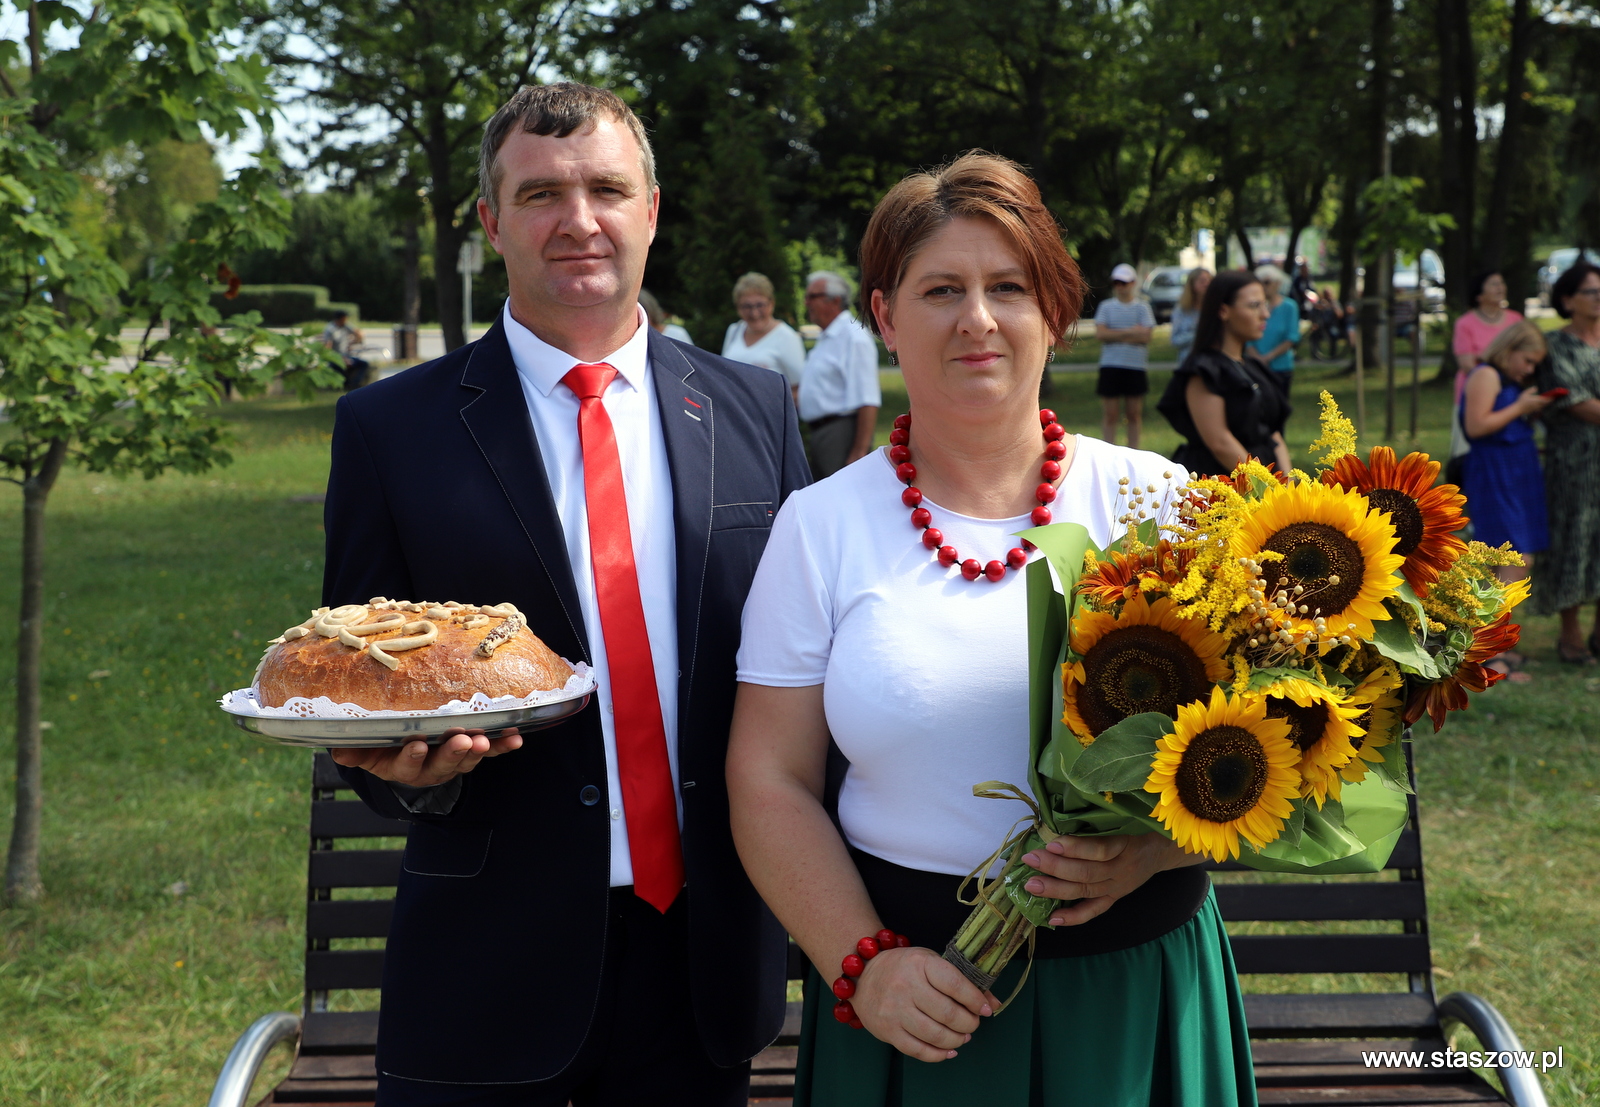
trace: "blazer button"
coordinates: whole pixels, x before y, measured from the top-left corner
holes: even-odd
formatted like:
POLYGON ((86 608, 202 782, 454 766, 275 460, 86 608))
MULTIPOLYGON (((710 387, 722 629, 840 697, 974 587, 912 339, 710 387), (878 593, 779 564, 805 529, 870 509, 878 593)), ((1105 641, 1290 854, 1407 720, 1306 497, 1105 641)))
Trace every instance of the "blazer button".
POLYGON ((598 803, 600 796, 600 791, 595 785, 587 785, 581 789, 579 797, 582 804, 586 806, 593 806, 598 803))

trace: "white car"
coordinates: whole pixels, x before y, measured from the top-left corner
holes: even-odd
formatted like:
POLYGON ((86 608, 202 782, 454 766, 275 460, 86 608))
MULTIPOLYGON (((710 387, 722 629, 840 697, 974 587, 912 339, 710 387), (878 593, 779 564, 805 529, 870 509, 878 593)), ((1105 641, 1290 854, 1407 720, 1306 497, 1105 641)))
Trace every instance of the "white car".
POLYGON ((1184 282, 1189 270, 1179 266, 1168 266, 1155 268, 1148 274, 1144 282, 1142 292, 1150 305, 1158 323, 1167 323, 1182 293, 1184 282))

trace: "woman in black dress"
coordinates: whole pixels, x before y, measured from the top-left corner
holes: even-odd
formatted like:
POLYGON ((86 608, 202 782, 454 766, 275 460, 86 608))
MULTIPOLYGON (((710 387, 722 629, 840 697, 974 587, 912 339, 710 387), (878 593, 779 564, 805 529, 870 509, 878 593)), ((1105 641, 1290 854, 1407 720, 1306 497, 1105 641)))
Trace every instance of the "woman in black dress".
POLYGON ((1263 287, 1253 274, 1241 270, 1217 274, 1206 291, 1193 350, 1174 374, 1157 407, 1185 440, 1172 457, 1196 476, 1226 475, 1250 456, 1276 466, 1281 474, 1291 469, 1282 431, 1292 408, 1277 375, 1244 347, 1263 334, 1270 312, 1263 287))

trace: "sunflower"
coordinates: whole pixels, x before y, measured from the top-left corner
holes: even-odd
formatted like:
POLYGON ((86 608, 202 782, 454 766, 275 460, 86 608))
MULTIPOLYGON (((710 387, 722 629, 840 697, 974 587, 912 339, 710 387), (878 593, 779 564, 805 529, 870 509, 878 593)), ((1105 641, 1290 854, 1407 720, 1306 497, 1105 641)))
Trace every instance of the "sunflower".
POLYGON ((1233 538, 1233 554, 1260 560, 1270 587, 1280 586, 1290 593, 1295 611, 1289 630, 1296 638, 1306 634, 1323 640, 1325 653, 1334 638, 1368 639, 1373 633, 1373 622, 1390 617, 1381 602, 1399 586, 1392 575, 1405 559, 1394 552, 1395 530, 1382 513, 1373 510, 1359 493, 1316 484, 1300 484, 1269 490, 1233 538), (1280 559, 1263 559, 1262 552, 1278 552, 1280 559), (1326 621, 1326 638, 1317 625, 1319 617, 1326 621))
POLYGON ((1411 694, 1403 715, 1405 725, 1413 725, 1425 713, 1430 716, 1436 733, 1440 730, 1449 711, 1465 709, 1468 705, 1467 692, 1480 692, 1504 678, 1505 674, 1486 668, 1483 662, 1513 648, 1520 639, 1520 626, 1509 622, 1511 612, 1505 611, 1491 623, 1476 630, 1473 641, 1459 665, 1450 675, 1437 682, 1418 685, 1411 694))
POLYGON ((1344 782, 1357 783, 1365 778, 1370 763, 1381 763, 1385 758, 1379 750, 1391 743, 1400 721, 1402 702, 1397 694, 1402 682, 1398 673, 1391 665, 1385 664, 1374 670, 1350 693, 1349 702, 1362 709, 1353 722, 1365 732, 1349 739, 1357 754, 1338 771, 1344 782))
POLYGON ((1145 712, 1159 712, 1172 718, 1180 705, 1203 699, 1214 684, 1230 679, 1231 670, 1224 657, 1229 642, 1198 620, 1179 618, 1176 605, 1165 596, 1151 604, 1142 593, 1136 593, 1117 615, 1081 610, 1072 622, 1070 646, 1080 660, 1063 664, 1063 721, 1086 747, 1104 730, 1130 716, 1145 712))
POLYGON ((1265 698, 1250 695, 1227 697, 1220 687, 1213 689, 1209 700, 1180 706, 1174 731, 1157 741, 1153 767, 1143 789, 1160 797, 1152 813, 1186 852, 1210 855, 1217 862, 1238 857, 1241 834, 1258 851, 1279 837, 1301 782, 1294 767, 1300 755, 1288 738, 1289 723, 1268 717, 1265 698))
POLYGON ((1355 721, 1364 711, 1344 696, 1306 680, 1287 677, 1259 690, 1266 700, 1267 717, 1283 719, 1289 727, 1288 738, 1298 751, 1297 770, 1301 777, 1300 796, 1314 800, 1320 808, 1330 794, 1336 801, 1340 794, 1339 771, 1355 757, 1356 751, 1352 739, 1364 733, 1355 721))
POLYGON ((1132 597, 1134 590, 1150 591, 1141 585, 1143 581, 1157 581, 1169 587, 1182 579, 1186 551, 1176 551, 1168 540, 1163 537, 1154 548, 1146 547, 1133 554, 1113 549, 1089 571, 1085 572, 1078 585, 1078 592, 1103 606, 1109 606, 1132 597))
POLYGON ((1405 559, 1401 572, 1419 597, 1427 595, 1432 585, 1464 552, 1467 544, 1454 534, 1468 522, 1461 511, 1466 499, 1455 485, 1434 485, 1441 465, 1421 453, 1411 453, 1398 462, 1392 448, 1380 445, 1371 451, 1367 464, 1351 454, 1341 458, 1320 477, 1325 484, 1363 493, 1374 510, 1387 513, 1398 538, 1393 551, 1405 559))

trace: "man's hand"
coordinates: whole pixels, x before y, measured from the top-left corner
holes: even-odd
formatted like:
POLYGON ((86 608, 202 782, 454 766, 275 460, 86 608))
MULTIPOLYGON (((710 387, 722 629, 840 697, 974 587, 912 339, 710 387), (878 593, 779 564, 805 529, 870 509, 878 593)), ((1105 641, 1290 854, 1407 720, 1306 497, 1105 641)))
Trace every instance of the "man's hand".
POLYGON ((1105 912, 1118 899, 1137 889, 1158 872, 1201 862, 1204 855, 1185 854, 1173 841, 1154 833, 1092 837, 1064 837, 1024 856, 1023 861, 1043 874, 1026 882, 1028 892, 1061 900, 1079 900, 1073 906, 1056 908, 1049 921, 1053 925, 1079 925, 1105 912))
POLYGON ((515 728, 492 740, 486 737, 484 731, 454 728, 446 732, 439 745, 432 747, 420 739, 397 748, 355 749, 334 749, 331 756, 339 765, 361 768, 385 780, 413 787, 428 787, 445 783, 460 774, 472 771, 484 758, 498 756, 520 748, 524 740, 515 728))

